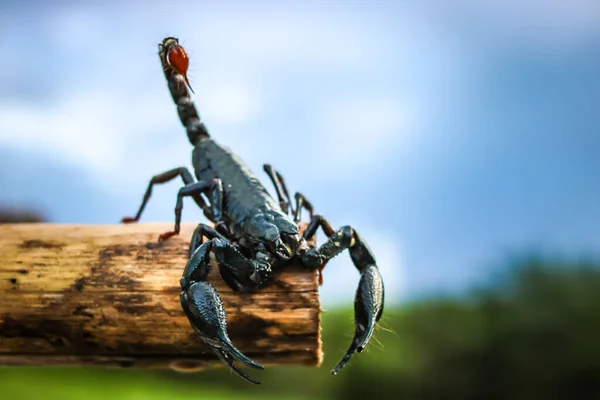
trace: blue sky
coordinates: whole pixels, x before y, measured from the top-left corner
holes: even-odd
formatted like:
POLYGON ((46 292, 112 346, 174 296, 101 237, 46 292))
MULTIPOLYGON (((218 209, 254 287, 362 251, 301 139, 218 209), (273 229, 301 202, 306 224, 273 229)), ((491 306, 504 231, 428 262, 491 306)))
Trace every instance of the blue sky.
MULTIPOLYGON (((67 2, 0 2, 0 168, 0 204, 40 207, 57 223, 113 223, 135 211, 150 176, 179 165, 190 166, 190 148, 162 77, 156 44, 167 35, 179 36, 191 56, 190 76, 200 114, 214 138, 236 151, 269 187, 261 165, 270 162, 286 177, 292 191, 302 191, 335 226, 353 224, 376 252, 391 302, 464 287, 487 278, 507 255, 536 249, 565 257, 598 256, 600 247, 600 41, 600 7, 593 1, 550 2, 509 0, 495 5, 465 0, 433 4, 429 2, 135 2, 67 2)), ((325 306, 351 303, 359 277, 344 254, 328 266, 322 291, 325 306)), ((156 189, 143 220, 171 222, 178 182, 156 189)), ((193 203, 185 203, 184 221, 203 220, 193 203)))

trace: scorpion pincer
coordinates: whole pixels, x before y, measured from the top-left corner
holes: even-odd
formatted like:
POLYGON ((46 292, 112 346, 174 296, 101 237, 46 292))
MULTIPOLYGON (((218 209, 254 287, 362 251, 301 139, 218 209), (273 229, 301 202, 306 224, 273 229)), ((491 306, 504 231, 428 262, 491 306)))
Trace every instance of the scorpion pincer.
POLYGON ((269 284, 272 273, 292 263, 299 263, 308 268, 321 271, 330 259, 347 249, 353 263, 361 274, 354 302, 355 314, 355 334, 347 352, 331 372, 335 375, 345 366, 355 352, 361 352, 368 343, 383 312, 384 300, 384 285, 374 256, 367 244, 350 225, 335 230, 323 216, 313 214, 313 207, 303 194, 295 193, 293 206, 284 179, 272 166, 265 164, 264 169, 274 186, 277 197, 276 201, 237 155, 211 138, 200 118, 186 86, 188 59, 187 54, 176 37, 167 37, 159 45, 159 55, 171 95, 177 106, 178 114, 193 147, 192 160, 195 172, 195 178, 186 167, 179 167, 154 176, 150 181, 136 216, 123 218, 124 223, 137 222, 150 198, 153 186, 181 177, 184 183, 177 194, 174 230, 160 234, 159 241, 179 234, 184 197, 191 197, 213 225, 200 223, 195 230, 190 243, 187 263, 180 282, 182 291, 180 297, 182 307, 194 330, 233 371, 252 383, 260 383, 240 370, 233 362, 238 361, 249 367, 259 369, 264 368, 240 352, 228 338, 226 312, 218 293, 208 281, 211 252, 216 259, 222 278, 236 292, 254 292, 269 284), (328 239, 321 246, 309 245, 320 227, 328 239), (310 221, 304 232, 300 234, 299 225, 303 209, 309 213, 310 221))

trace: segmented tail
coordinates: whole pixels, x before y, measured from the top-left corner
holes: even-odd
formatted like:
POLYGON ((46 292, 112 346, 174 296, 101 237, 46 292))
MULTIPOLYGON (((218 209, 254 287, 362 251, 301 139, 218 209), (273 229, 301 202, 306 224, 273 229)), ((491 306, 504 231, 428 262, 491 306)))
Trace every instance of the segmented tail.
POLYGON ((195 144, 197 140, 203 137, 209 137, 209 134, 205 126, 201 121, 197 110, 193 102, 191 101, 187 85, 187 79, 185 76, 187 69, 187 54, 176 38, 172 37, 167 37, 158 45, 159 49, 159 55, 171 95, 176 105, 179 116, 182 123, 186 129, 188 137, 191 143, 195 144), (178 57, 170 61, 170 57, 178 57))

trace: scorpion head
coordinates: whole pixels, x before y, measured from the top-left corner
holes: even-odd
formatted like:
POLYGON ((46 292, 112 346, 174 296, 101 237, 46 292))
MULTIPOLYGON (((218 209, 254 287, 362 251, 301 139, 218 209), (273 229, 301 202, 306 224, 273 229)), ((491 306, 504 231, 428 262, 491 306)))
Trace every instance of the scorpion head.
POLYGON ((246 221, 245 228, 246 235, 254 242, 264 244, 267 250, 272 253, 283 259, 289 259, 294 255, 297 244, 293 238, 296 237, 299 230, 297 225, 290 220, 285 214, 275 211, 271 211, 266 213, 257 213, 246 221))

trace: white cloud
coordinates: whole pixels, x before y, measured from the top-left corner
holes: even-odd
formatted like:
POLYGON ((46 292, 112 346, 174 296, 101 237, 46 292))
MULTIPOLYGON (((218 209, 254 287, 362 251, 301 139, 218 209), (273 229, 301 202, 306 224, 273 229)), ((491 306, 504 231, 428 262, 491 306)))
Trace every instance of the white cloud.
POLYGON ((209 116, 211 124, 242 124, 246 123, 260 115, 260 109, 261 105, 260 92, 243 86, 229 83, 214 83, 202 87, 202 95, 195 99, 197 106, 201 111, 201 115, 209 116))
MULTIPOLYGON (((66 50, 72 52, 90 52, 90 43, 97 41, 99 32, 103 29, 103 23, 102 16, 93 10, 76 4, 75 8, 71 8, 62 13, 53 14, 48 22, 48 33, 52 36, 52 41, 66 50)), ((111 33, 107 33, 105 37, 109 37, 111 33)))
POLYGON ((393 99, 364 96, 357 94, 355 98, 341 99, 322 106, 321 114, 317 119, 316 136, 321 138, 320 147, 322 154, 318 159, 328 164, 318 163, 319 168, 326 167, 329 172, 350 173, 353 166, 360 168, 371 165, 375 161, 381 161, 380 156, 381 152, 394 148, 399 142, 407 140, 411 120, 414 116, 413 111, 404 103, 393 99))
MULTIPOLYGON (((0 101, 0 142, 7 146, 26 149, 32 147, 43 151, 56 159, 91 173, 106 190, 121 192, 127 186, 148 179, 152 175, 174 167, 190 164, 191 149, 184 130, 177 117, 176 110, 165 87, 161 92, 133 98, 116 85, 106 85, 77 93, 69 93, 70 99, 62 98, 53 104, 35 104, 0 101)), ((216 85, 207 94, 207 109, 214 126, 225 126, 245 123, 257 113, 259 105, 255 98, 251 101, 246 88, 229 85, 222 90, 216 85)))
POLYGON ((0 107, 0 140, 5 144, 13 146, 32 146, 45 148, 46 152, 84 167, 103 172, 112 171, 124 165, 129 151, 128 147, 137 140, 142 140, 150 132, 167 127, 169 120, 167 114, 173 111, 162 108, 160 102, 154 101, 151 97, 134 104, 128 102, 129 98, 104 88, 100 88, 76 94, 71 99, 62 99, 51 105, 36 105, 4 102, 0 107))
POLYGON ((198 27, 196 32, 189 32, 189 37, 201 37, 210 32, 212 37, 211 41, 199 41, 193 46, 198 47, 201 42, 212 52, 232 61, 235 65, 247 68, 270 65, 274 68, 314 68, 321 69, 346 68, 350 65, 365 64, 372 61, 377 52, 381 50, 373 34, 373 30, 351 25, 342 19, 332 20, 314 15, 304 15, 280 13, 277 17, 272 15, 251 14, 221 16, 210 21, 204 26, 198 27))
MULTIPOLYGON (((597 0, 578 0, 564 1, 530 0, 526 1, 510 0, 499 2, 484 2, 469 0, 458 0, 452 4, 450 10, 455 12, 448 13, 453 19, 459 15, 466 18, 465 22, 481 29, 481 34, 487 34, 494 33, 497 38, 515 40, 522 42, 532 41, 543 44, 551 48, 558 48, 584 42, 590 39, 597 39, 600 32, 600 6, 597 0)), ((437 10, 441 13, 449 10, 446 6, 437 10)))
MULTIPOLYGON (((118 21, 131 19, 135 10, 128 8, 113 13, 118 19, 106 19, 106 13, 80 7, 53 14, 44 20, 43 30, 48 32, 45 38, 57 59, 64 63, 64 69, 52 72, 40 70, 48 81, 65 80, 65 84, 52 103, 6 102, 0 105, 0 140, 13 146, 43 146, 53 156, 103 174, 122 171, 110 185, 115 186, 156 163, 156 156, 142 156, 140 149, 161 150, 160 163, 169 164, 178 160, 189 160, 189 153, 177 153, 188 143, 161 75, 156 49, 157 38, 150 33, 170 25, 141 24, 134 35, 121 36, 118 21), (173 139, 182 145, 165 146, 165 137, 170 141, 176 129, 181 134, 173 139), (85 20, 90 15, 90 23, 72 22, 85 20)), ((287 102, 292 88, 301 85, 293 80, 288 85, 262 91, 261 82, 269 82, 274 75, 283 76, 291 70, 336 71, 374 63, 381 46, 372 27, 353 25, 350 20, 334 21, 323 16, 290 14, 283 11, 273 14, 230 12, 207 9, 202 24, 192 20, 192 13, 163 16, 167 22, 176 16, 182 41, 190 53, 192 86, 200 94, 193 99, 212 133, 225 144, 243 144, 245 149, 252 147, 266 156, 270 149, 258 140, 247 136, 245 126, 268 112, 273 105, 287 102)), ((386 100, 369 102, 347 101, 324 111, 322 128, 319 133, 327 143, 324 148, 330 155, 342 153, 335 147, 340 139, 346 143, 345 154, 376 152, 384 141, 389 143, 402 119, 395 105, 386 100), (363 131, 369 131, 370 144, 361 146, 357 139, 363 131), (353 115, 350 123, 345 115, 353 115)))

